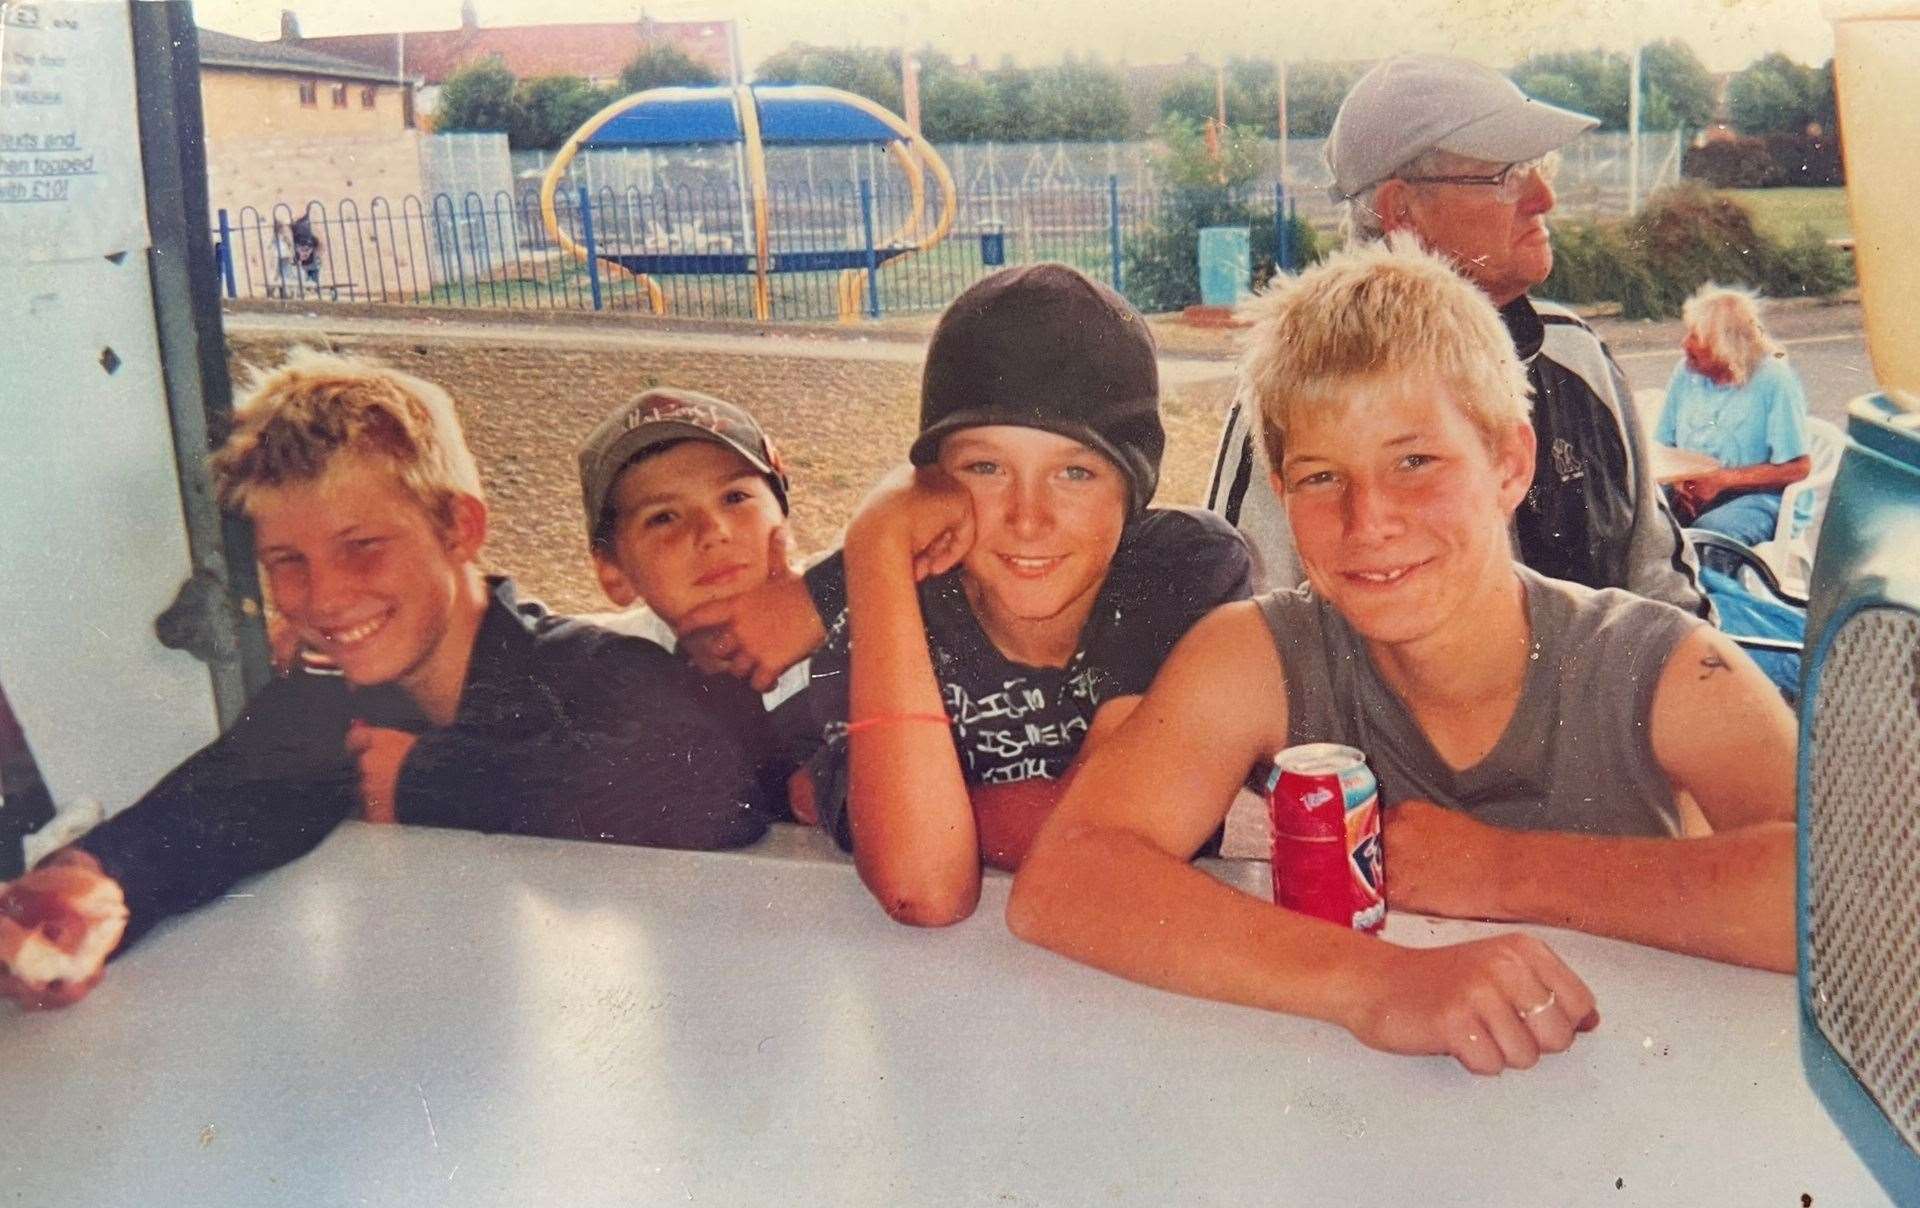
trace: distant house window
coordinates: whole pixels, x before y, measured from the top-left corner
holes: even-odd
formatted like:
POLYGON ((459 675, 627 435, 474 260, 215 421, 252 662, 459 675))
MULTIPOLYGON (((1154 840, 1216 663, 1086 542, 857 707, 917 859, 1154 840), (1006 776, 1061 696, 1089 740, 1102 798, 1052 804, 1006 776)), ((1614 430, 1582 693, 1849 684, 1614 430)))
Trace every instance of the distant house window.
POLYGON ((403 128, 412 129, 416 127, 415 100, 413 90, 410 86, 402 86, 401 93, 403 128))
POLYGON ((317 83, 310 80, 299 83, 299 92, 300 104, 304 107, 317 107, 317 83))
POLYGON ((361 91, 361 108, 366 109, 375 109, 376 103, 377 87, 369 85, 363 87, 361 91))
POLYGON ((346 83, 332 85, 332 107, 336 109, 344 109, 349 107, 349 89, 346 83))

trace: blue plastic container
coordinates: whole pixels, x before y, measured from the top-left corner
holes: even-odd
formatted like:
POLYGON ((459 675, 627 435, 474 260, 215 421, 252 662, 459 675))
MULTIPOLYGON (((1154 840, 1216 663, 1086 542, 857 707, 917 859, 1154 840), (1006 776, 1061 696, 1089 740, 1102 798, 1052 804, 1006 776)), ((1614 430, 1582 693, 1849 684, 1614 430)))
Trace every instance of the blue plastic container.
POLYGON ((1849 407, 1848 446, 1834 484, 1815 555, 1802 683, 1798 783, 1798 919, 1802 1052, 1808 1080, 1862 1159, 1898 1205, 1920 1204, 1920 918, 1920 430, 1880 395, 1857 400, 1849 407))

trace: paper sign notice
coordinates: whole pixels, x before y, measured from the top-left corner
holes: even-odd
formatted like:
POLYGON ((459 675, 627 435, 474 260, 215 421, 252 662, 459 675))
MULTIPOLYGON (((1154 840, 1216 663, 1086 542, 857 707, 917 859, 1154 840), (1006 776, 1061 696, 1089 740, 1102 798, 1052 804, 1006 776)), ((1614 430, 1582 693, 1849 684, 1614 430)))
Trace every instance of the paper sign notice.
POLYGON ((122 0, 0 0, 0 262, 43 262, 81 259, 149 246, 138 135, 132 39, 128 5, 122 0))

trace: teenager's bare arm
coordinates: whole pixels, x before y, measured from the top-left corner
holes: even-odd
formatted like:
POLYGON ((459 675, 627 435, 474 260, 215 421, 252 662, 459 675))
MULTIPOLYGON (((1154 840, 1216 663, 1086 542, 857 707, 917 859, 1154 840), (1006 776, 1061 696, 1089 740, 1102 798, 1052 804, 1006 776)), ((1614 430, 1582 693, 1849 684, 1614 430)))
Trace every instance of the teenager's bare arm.
POLYGON ((1793 809, 1795 738, 1792 716, 1764 674, 1725 636, 1703 626, 1678 645, 1662 673, 1653 705, 1652 738, 1655 756, 1677 790, 1691 794, 1714 834, 1695 838, 1622 838, 1498 830, 1426 803, 1407 803, 1388 820, 1388 890, 1391 903, 1433 913, 1547 923, 1733 963, 1785 971, 1793 970, 1793 809))
POLYGON ((1700 511, 1710 507, 1730 491, 1779 490, 1805 478, 1811 471, 1811 457, 1803 455, 1783 463, 1759 463, 1750 466, 1725 468, 1685 480, 1678 485, 1678 492, 1700 511))
POLYGON ((970 540, 971 504, 963 489, 933 469, 885 484, 864 504, 847 531, 845 553, 851 647, 849 670, 848 808, 857 866, 865 884, 893 918, 913 925, 947 925, 970 915, 978 900, 981 871, 977 831, 963 773, 947 724, 943 698, 932 666, 917 590, 917 577, 930 570, 943 571, 960 558, 970 540), (932 563, 926 561, 929 548, 940 550, 932 563))
POLYGON ((1021 937, 1107 971, 1167 990, 1338 1022, 1371 1046, 1404 1053, 1449 1053, 1478 1073, 1531 1066, 1543 1051, 1562 1051, 1595 1018, 1589 990, 1542 943, 1515 934, 1441 949, 1407 950, 1284 910, 1233 889, 1187 863, 1218 823, 1249 767, 1284 744, 1287 704, 1281 667, 1255 604, 1233 604, 1214 612, 1183 639, 1138 707, 1112 738, 1093 753, 1026 856, 1008 905, 1008 924, 1021 937))

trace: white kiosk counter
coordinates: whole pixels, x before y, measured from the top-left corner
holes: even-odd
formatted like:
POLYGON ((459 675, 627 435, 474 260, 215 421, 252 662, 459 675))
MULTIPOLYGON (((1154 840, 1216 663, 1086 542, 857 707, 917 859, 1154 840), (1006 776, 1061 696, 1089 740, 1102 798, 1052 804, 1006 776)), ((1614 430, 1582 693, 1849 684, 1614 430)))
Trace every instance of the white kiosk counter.
MULTIPOLYGON (((41 1015, 0 1007, 0 1203, 28 1205, 793 1205, 1364 1204, 1385 1205, 1877 1205, 1889 1202, 1804 1082, 1793 979, 1564 932, 1541 932, 1596 991, 1602 1026, 1533 1070, 1478 1080, 1448 1059, 1383 1056, 1329 1025, 1169 995, 1081 967, 1014 939, 1001 921, 1009 880, 990 876, 974 918, 938 932, 893 924, 819 834, 785 827, 747 853, 696 854, 347 823, 314 854, 160 928, 118 962, 88 1001, 41 1015)), ((1416 945, 1472 938, 1494 927, 1396 915, 1386 935, 1416 945)), ((1215 874, 1258 891, 1264 864, 1214 864, 1215 874)))

